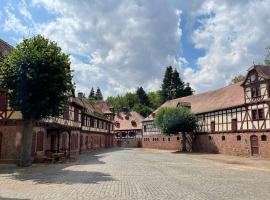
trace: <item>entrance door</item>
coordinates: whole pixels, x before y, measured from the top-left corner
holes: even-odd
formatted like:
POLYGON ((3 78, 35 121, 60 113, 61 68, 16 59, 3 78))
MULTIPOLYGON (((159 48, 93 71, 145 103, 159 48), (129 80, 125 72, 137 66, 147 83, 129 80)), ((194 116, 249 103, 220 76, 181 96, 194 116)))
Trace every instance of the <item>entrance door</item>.
POLYGON ((51 151, 55 152, 56 150, 56 136, 57 135, 53 134, 51 136, 51 151))
POLYGON ((258 155, 259 153, 259 152, 258 137, 256 135, 252 135, 250 138, 251 146, 251 155, 258 155))

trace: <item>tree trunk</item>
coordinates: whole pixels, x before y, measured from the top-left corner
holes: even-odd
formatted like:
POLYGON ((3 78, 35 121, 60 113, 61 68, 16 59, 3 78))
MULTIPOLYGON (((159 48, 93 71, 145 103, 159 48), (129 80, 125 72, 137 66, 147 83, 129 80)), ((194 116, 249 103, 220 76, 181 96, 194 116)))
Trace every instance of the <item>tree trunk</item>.
POLYGON ((18 165, 18 166, 22 167, 26 167, 31 165, 32 164, 31 149, 32 145, 33 127, 33 120, 31 119, 26 119, 28 120, 24 120, 24 124, 22 136, 21 149, 18 165))
POLYGON ((182 152, 187 152, 186 143, 186 134, 184 131, 182 134, 182 152))

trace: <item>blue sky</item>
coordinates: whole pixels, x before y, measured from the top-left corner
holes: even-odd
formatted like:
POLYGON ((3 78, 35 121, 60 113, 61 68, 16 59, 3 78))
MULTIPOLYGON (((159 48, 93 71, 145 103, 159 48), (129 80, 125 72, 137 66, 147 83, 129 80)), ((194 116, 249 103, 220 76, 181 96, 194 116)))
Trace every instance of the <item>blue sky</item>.
POLYGON ((91 87, 100 87, 105 96, 120 94, 130 91, 134 91, 138 86, 142 86, 148 91, 154 91, 159 89, 164 71, 166 66, 171 65, 179 70, 182 78, 192 86, 198 93, 215 89, 227 85, 233 76, 240 73, 245 73, 247 69, 253 62, 262 63, 266 47, 270 45, 270 39, 268 35, 270 28, 270 0, 241 0, 237 1, 229 0, 224 1, 220 0, 192 0, 188 1, 180 0, 111 0, 107 1, 87 0, 1 0, 0 5, 0 38, 15 46, 24 37, 30 37, 36 34, 41 34, 57 42, 62 49, 70 55, 77 91, 82 91, 88 94, 91 87))

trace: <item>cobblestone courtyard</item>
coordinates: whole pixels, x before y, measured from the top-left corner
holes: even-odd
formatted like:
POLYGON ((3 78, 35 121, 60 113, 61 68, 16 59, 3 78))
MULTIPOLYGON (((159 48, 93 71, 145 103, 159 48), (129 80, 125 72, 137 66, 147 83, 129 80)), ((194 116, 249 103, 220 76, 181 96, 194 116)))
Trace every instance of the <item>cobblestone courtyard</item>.
POLYGON ((112 149, 98 153, 85 155, 80 156, 77 162, 66 164, 44 165, 35 165, 26 169, 19 169, 13 166, 3 165, 0 166, 0 199, 89 199, 93 200, 98 199, 118 200, 127 199, 137 199, 141 200, 154 199, 170 200, 181 199, 204 200, 241 199, 246 200, 250 199, 270 200, 270 171, 258 169, 253 167, 247 167, 236 162, 227 163, 198 158, 201 156, 191 156, 184 154, 176 154, 165 151, 138 149, 112 149))

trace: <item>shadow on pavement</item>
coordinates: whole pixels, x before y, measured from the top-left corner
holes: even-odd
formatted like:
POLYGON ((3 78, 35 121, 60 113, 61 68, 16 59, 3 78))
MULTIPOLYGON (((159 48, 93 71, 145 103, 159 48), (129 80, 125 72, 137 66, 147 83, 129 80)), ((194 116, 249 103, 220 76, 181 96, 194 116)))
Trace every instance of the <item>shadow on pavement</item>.
POLYGON ((87 153, 78 156, 77 162, 73 162, 64 164, 35 164, 30 167, 26 168, 19 168, 14 165, 0 165, 0 173, 2 177, 7 177, 22 181, 26 181, 30 180, 40 184, 74 184, 78 183, 89 184, 95 184, 99 182, 110 181, 114 180, 110 174, 103 173, 101 172, 89 171, 83 166, 88 165, 98 165, 107 164, 101 160, 104 157, 108 156, 111 152, 123 150, 122 148, 112 148, 114 149, 109 149, 87 153))
POLYGON ((25 199, 13 198, 1 197, 0 195, 0 200, 31 200, 29 199, 25 199))

